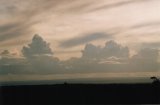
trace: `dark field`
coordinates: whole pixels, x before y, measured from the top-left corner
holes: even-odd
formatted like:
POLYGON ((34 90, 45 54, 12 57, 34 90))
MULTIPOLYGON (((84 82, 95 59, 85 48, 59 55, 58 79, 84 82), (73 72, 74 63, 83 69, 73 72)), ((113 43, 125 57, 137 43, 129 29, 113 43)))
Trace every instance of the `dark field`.
POLYGON ((45 104, 43 105, 50 104, 56 104, 54 103, 63 104, 77 104, 75 103, 82 104, 101 104, 105 103, 122 104, 145 104, 160 103, 160 94, 159 87, 154 85, 155 84, 61 84, 57 85, 45 85, 19 86, 4 86, 0 88, 0 103, 1 105, 6 104, 18 104, 22 105, 27 104, 34 104, 32 105, 39 104, 45 104))

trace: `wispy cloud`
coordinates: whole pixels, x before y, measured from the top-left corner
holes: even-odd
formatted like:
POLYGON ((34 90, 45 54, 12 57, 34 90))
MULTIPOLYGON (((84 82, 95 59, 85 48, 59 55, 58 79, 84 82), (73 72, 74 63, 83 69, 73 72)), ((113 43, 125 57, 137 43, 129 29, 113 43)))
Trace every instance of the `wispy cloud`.
POLYGON ((44 17, 42 15, 48 16, 48 13, 55 13, 57 14, 62 12, 64 13, 67 11, 79 11, 81 7, 82 8, 87 7, 88 4, 86 3, 75 5, 73 4, 77 3, 77 0, 43 0, 31 1, 33 0, 23 1, 18 0, 8 1, 2 0, 0 2, 2 5, 2 7, 0 7, 0 13, 2 13, 4 17, 5 16, 3 24, 0 24, 0 40, 1 42, 10 40, 16 38, 20 36, 23 36, 31 34, 33 31, 32 26, 38 24, 36 23, 41 23, 39 22, 44 21, 44 17), (63 7, 65 8, 62 8, 63 7))
POLYGON ((154 26, 158 27, 157 26, 159 27, 160 25, 160 21, 154 21, 156 22, 153 21, 151 22, 147 22, 143 24, 138 24, 136 25, 131 27, 131 29, 136 29, 150 27, 156 27, 154 26))
POLYGON ((80 45, 85 44, 92 41, 105 38, 107 39, 108 37, 109 39, 113 36, 112 35, 103 33, 95 33, 91 34, 87 34, 81 37, 76 37, 65 41, 60 44, 60 47, 67 48, 68 47, 72 47, 80 45))
POLYGON ((151 0, 124 0, 122 1, 113 3, 104 5, 93 9, 89 11, 92 12, 105 9, 106 10, 107 10, 120 7, 123 6, 135 3, 145 2, 149 1, 153 1, 151 0))
POLYGON ((21 21, 23 22, 16 22, 9 24, 10 23, 0 26, 0 39, 1 43, 5 41, 6 41, 17 38, 17 37, 22 36, 29 34, 30 34, 34 31, 30 28, 35 24, 37 23, 35 22, 27 22, 29 23, 25 22, 21 21))
POLYGON ((42 35, 46 39, 50 39, 51 44, 56 47, 57 52, 66 50, 63 48, 68 48, 67 50, 72 50, 75 45, 77 51, 81 51, 80 46, 92 41, 95 41, 94 44, 97 43, 102 44, 95 40, 97 40, 105 38, 117 40, 121 42, 127 43, 131 45, 133 41, 136 43, 147 42, 159 41, 159 37, 153 34, 149 35, 147 34, 153 33, 159 35, 159 18, 160 16, 158 12, 160 6, 158 0, 120 0, 116 1, 104 0, 87 0, 83 1, 77 0, 35 0, 37 1, 29 0, 0 0, 0 21, 1 19, 0 28, 0 42, 1 50, 4 50, 5 47, 13 48, 18 47, 22 44, 26 44, 33 34, 38 33, 42 35), (111 33, 117 30, 109 30, 115 27, 118 27, 119 33, 107 35, 102 35, 104 33, 98 33, 99 35, 87 35, 89 34, 84 35, 83 33, 90 33, 97 34, 96 32, 100 32, 111 33), (57 40, 57 42, 53 42, 53 40, 57 40), (133 40, 138 38, 138 40, 133 40), (61 44, 58 46, 59 42, 61 44))

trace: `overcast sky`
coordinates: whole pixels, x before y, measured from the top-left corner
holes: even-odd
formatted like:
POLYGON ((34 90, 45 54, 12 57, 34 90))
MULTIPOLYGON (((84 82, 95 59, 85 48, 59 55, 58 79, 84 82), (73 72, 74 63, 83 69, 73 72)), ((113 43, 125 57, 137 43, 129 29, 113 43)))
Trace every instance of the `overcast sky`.
MULTIPOLYGON (((0 65, 23 65, 24 71, 28 69, 30 74, 34 69, 47 69, 46 73, 50 73, 53 64, 56 69, 63 70, 60 72, 65 72, 65 69, 69 69, 71 73, 74 68, 84 73, 84 70, 89 70, 86 72, 91 72, 86 65, 91 65, 90 69, 93 69, 100 68, 103 72, 106 67, 109 70, 117 70, 118 66, 114 66, 111 64, 119 64, 121 69, 125 71, 130 68, 142 71, 152 72, 160 69, 159 68, 159 59, 160 35, 160 0, 34 0, 0 0, 0 21, 1 19, 0 28, 0 65), (36 61, 31 59, 33 55, 40 56, 36 61), (41 66, 45 68, 37 68, 37 65, 46 64, 41 66), (49 58, 53 55, 55 56, 51 59, 49 58), (28 66, 24 65, 27 61, 28 66), (1 59, 5 57, 5 61, 1 59), (141 66, 145 63, 145 67, 141 66), (61 62, 61 61, 66 60, 68 61, 61 62), (73 57, 79 57, 77 58, 71 58, 73 57), (94 66, 96 62, 96 68, 94 66)), ((0 71, 2 73, 10 74, 10 72, 0 71)), ((16 72, 11 70, 11 74, 16 72)))

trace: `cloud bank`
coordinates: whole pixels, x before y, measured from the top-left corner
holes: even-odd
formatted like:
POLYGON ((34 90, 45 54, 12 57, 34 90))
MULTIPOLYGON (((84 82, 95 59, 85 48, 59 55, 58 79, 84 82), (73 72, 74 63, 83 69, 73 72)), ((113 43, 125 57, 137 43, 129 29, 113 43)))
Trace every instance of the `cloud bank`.
POLYGON ((159 69, 159 64, 158 60, 159 56, 159 50, 157 49, 146 48, 142 49, 135 54, 135 55, 131 57, 129 56, 130 52, 129 48, 118 43, 112 40, 106 42, 105 46, 104 47, 98 46, 91 44, 86 44, 84 48, 84 50, 82 50, 82 56, 79 58, 72 58, 68 60, 64 61, 60 61, 58 58, 54 57, 53 52, 50 47, 49 43, 43 40, 43 38, 36 34, 33 38, 31 43, 26 46, 23 47, 22 50, 23 57, 21 58, 9 57, 9 54, 13 56, 8 50, 4 50, 1 54, 0 63, 0 73, 1 75, 12 74, 39 74, 43 75, 48 74, 54 74, 75 73, 96 73, 105 72, 103 73, 112 72, 138 72, 145 71, 143 72, 154 71, 158 71, 159 69))
POLYGON ((128 47, 124 47, 121 45, 116 43, 116 42, 112 40, 107 42, 106 43, 105 45, 102 49, 99 45, 98 47, 91 44, 87 44, 85 47, 85 48, 82 52, 82 57, 85 58, 104 58, 102 59, 108 58, 114 56, 114 57, 123 58, 128 58, 129 56, 129 49, 128 47))

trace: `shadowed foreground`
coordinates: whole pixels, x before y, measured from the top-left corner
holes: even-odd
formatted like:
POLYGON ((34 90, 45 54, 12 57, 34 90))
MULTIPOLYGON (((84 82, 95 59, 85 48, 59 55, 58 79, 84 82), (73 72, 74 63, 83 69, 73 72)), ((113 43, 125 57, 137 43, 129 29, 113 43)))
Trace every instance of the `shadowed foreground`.
POLYGON ((3 104, 48 104, 55 103, 64 104, 62 103, 71 104, 73 103, 86 104, 115 103, 160 103, 159 99, 160 93, 158 89, 160 87, 158 87, 153 84, 63 84, 59 85, 50 85, 20 86, 4 86, 0 88, 1 92, 0 93, 0 103, 3 104))

